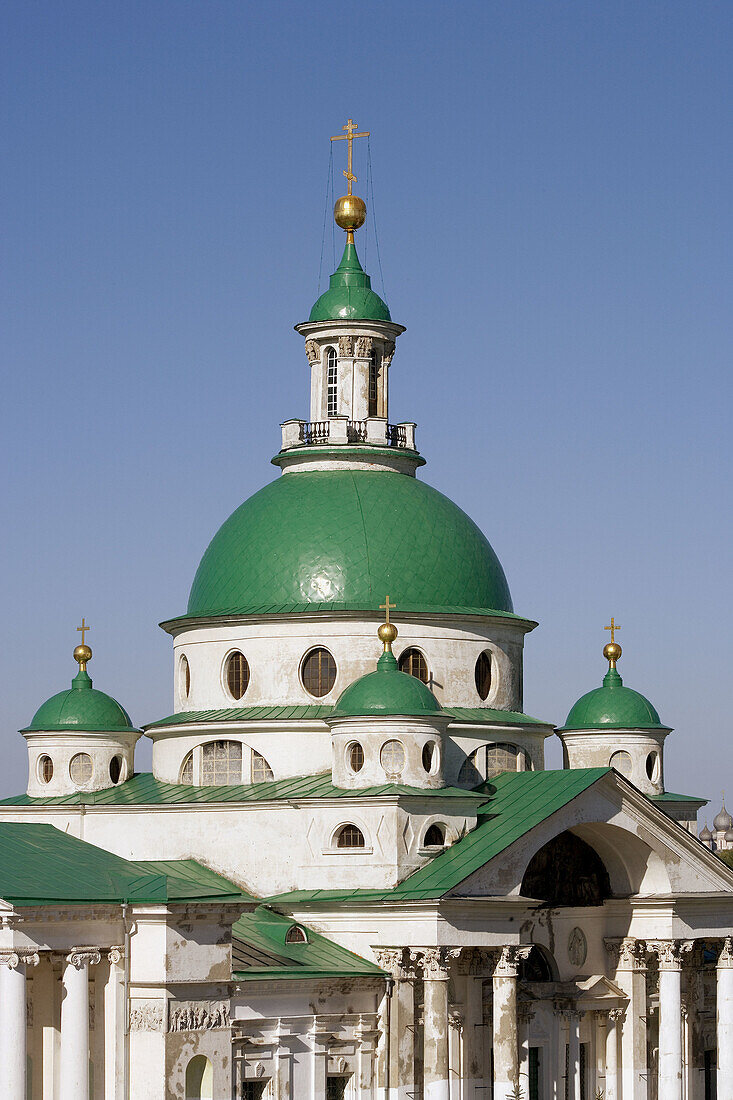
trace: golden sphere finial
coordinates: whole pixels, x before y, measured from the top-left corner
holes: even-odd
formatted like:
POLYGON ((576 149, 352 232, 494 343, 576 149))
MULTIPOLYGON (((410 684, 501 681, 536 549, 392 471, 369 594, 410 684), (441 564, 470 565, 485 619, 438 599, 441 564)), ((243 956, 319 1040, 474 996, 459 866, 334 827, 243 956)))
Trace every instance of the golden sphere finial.
POLYGON ((614 641, 606 644, 603 649, 603 655, 609 662, 609 666, 615 669, 617 660, 622 656, 622 648, 620 644, 614 641))
POLYGON ((74 658, 79 664, 80 671, 86 671, 87 662, 92 658, 92 648, 86 644, 80 644, 75 647, 73 654, 74 658))
POLYGON ((348 193, 337 200, 334 207, 334 218, 337 225, 346 231, 352 233, 364 224, 366 216, 366 205, 360 197, 348 193))
POLYGON ((385 652, 391 652, 391 648, 398 635, 398 631, 394 624, 385 622, 381 624, 377 631, 379 639, 383 643, 385 652))

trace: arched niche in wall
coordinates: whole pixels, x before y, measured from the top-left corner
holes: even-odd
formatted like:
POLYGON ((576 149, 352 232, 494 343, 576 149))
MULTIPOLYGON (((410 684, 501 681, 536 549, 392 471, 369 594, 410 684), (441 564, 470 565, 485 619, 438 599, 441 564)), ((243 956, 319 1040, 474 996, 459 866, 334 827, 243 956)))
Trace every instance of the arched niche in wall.
POLYGON ((538 899, 554 907, 563 906, 597 906, 612 895, 610 877, 602 859, 592 847, 578 836, 566 831, 555 837, 537 851, 528 864, 522 882, 520 893, 524 896, 538 899))
POLYGON ((196 1055, 189 1062, 186 1069, 185 1088, 185 1100, 213 1100, 213 1069, 210 1060, 203 1055, 196 1055))

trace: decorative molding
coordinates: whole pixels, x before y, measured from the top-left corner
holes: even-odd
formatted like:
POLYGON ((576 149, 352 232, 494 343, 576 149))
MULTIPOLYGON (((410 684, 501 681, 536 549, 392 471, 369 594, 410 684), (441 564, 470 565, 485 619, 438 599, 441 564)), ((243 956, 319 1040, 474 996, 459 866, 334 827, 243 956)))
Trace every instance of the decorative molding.
POLYGON ((395 350, 395 344, 392 340, 385 343, 383 358, 383 364, 386 368, 390 366, 395 350))
POLYGON ((108 950, 107 955, 108 960, 111 965, 118 965, 124 961, 124 947, 120 946, 113 947, 108 950))
POLYGON ((38 952, 34 950, 17 949, 11 952, 6 952, 0 953, 0 966, 6 966, 10 969, 15 969, 22 964, 26 966, 35 966, 39 964, 40 960, 40 956, 38 952))
POLYGON ((315 340, 309 339, 305 341, 305 351, 309 363, 313 363, 319 361, 320 357, 320 349, 318 344, 315 340))
POLYGON ((501 948, 500 953, 497 959, 494 971, 494 977, 503 978, 517 978, 520 962, 526 960, 529 956, 532 950, 532 946, 507 945, 501 948))
POLYGON ((692 940, 660 940, 647 942, 647 951, 657 956, 660 971, 678 971, 682 969, 684 957, 692 952, 696 942, 692 940))
POLYGON ((449 979, 451 961, 458 958, 462 952, 460 948, 433 947, 414 950, 410 950, 410 960, 421 968, 423 979, 430 981, 445 981, 449 979))
POLYGON ((79 970, 86 966, 95 965, 99 963, 101 959, 101 954, 99 950, 86 948, 80 949, 75 948, 65 957, 65 961, 79 970))
POLYGON ((148 1031, 161 1032, 165 1030, 164 1019, 165 1001, 151 999, 137 1001, 130 1011, 129 1024, 131 1031, 148 1031))
POLYGON ((448 1017, 449 1026, 454 1030, 460 1034, 462 1034, 464 1026, 464 1014, 457 1008, 453 1008, 449 1008, 448 1017))
POLYGON ((717 962, 717 967, 721 969, 726 969, 733 968, 733 937, 726 937, 722 942, 717 962))
POLYGON ((603 940, 614 970, 624 970, 641 971, 646 969, 646 958, 647 950, 645 941, 627 937, 623 938, 607 938, 603 940))
POLYGON ((339 357, 343 358, 352 357, 354 353, 354 340, 353 336, 347 335, 339 338, 339 357))
POLYGON ((581 928, 577 926, 570 931, 568 939, 567 946, 568 958, 572 965, 577 968, 581 967, 585 963, 587 956, 587 940, 585 935, 581 928))
POLYGON ((226 1028, 230 1026, 229 1004, 223 1001, 208 1001, 206 1002, 170 1002, 168 1030, 172 1032, 177 1031, 199 1031, 220 1028, 226 1028))
POLYGON ((377 964, 381 968, 387 971, 395 980, 403 980, 414 976, 414 969, 410 964, 410 960, 406 956, 405 948, 374 948, 373 950, 377 964))
POLYGON ((355 345, 355 358, 368 359, 371 354, 373 346, 373 341, 371 337, 365 336, 360 336, 356 338, 355 345))
POLYGON ((617 1025, 620 1022, 622 1022, 625 1016, 625 1009, 618 1008, 616 1009, 611 1009, 607 1014, 608 1021, 617 1025))

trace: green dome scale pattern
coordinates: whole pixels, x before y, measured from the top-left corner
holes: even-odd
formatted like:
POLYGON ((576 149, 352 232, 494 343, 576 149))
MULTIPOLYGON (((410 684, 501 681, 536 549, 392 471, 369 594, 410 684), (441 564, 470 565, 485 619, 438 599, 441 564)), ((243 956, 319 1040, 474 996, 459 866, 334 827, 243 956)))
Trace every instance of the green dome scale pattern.
POLYGON ((563 729, 567 730, 647 729, 666 730, 670 728, 662 724, 658 713, 649 700, 640 693, 625 686, 616 668, 609 668, 604 678, 602 686, 587 693, 578 700, 571 709, 563 729))
POLYGON ((56 694, 46 701, 37 711, 28 727, 21 732, 43 731, 126 732, 139 732, 132 725, 129 715, 115 699, 103 692, 93 688, 91 679, 87 671, 79 671, 72 681, 71 688, 56 694))
POLYGON ((243 503, 220 528, 202 558, 191 591, 185 619, 320 610, 375 611, 389 591, 402 611, 489 613, 513 615, 511 596, 501 564, 485 536, 466 514, 441 493, 413 477, 385 471, 332 470, 284 474, 243 503))
POLYGON ((354 242, 347 241, 341 261, 337 269, 330 277, 329 289, 319 297, 310 312, 309 321, 314 322, 334 320, 363 320, 392 321, 388 306, 371 288, 370 276, 362 269, 354 242))
POLYGON ((345 688, 332 711, 332 718, 388 716, 423 716, 443 713, 439 703, 428 687, 417 678, 399 670, 398 663, 392 652, 384 652, 378 661, 376 671, 363 676, 345 688))

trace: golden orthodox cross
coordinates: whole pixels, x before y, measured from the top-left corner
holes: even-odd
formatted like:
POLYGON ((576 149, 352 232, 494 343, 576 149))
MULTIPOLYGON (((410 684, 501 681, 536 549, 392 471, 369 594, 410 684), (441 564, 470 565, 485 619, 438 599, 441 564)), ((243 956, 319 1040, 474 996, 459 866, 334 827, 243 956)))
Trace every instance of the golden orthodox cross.
POLYGON ((85 633, 92 628, 85 624, 85 619, 83 616, 81 626, 77 627, 77 631, 80 631, 82 635, 81 644, 84 645, 85 643, 85 633))
POLYGON ((353 139, 358 137, 369 136, 371 132, 355 132, 358 128, 351 118, 346 125, 341 128, 348 133, 331 137, 330 141, 341 140, 347 140, 347 168, 343 173, 347 181, 347 194, 352 195, 352 183, 357 181, 357 177, 352 172, 352 161, 353 139))
POLYGON ((389 616, 390 609, 391 610, 397 609, 395 604, 390 604, 389 596, 387 594, 385 604, 380 605, 380 610, 385 610, 385 621, 388 625, 390 621, 389 616))
POLYGON ((610 626, 605 626, 604 629, 611 631, 611 642, 613 643, 615 640, 615 631, 621 629, 621 626, 615 623, 614 617, 611 617, 611 621, 610 626))

